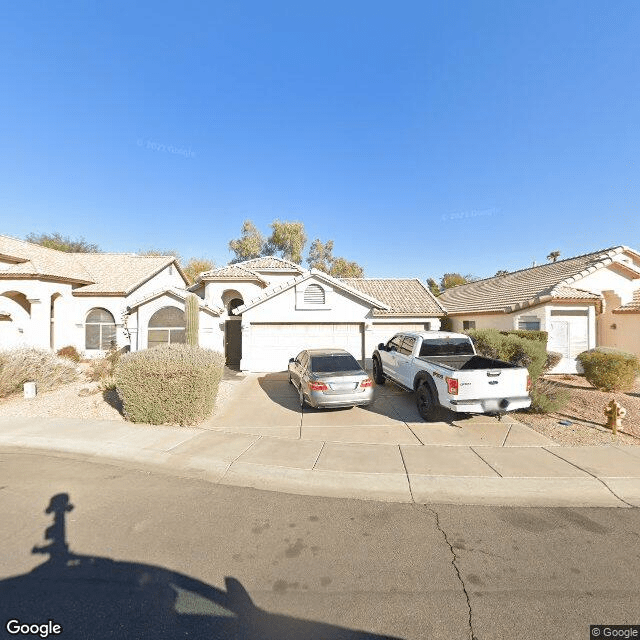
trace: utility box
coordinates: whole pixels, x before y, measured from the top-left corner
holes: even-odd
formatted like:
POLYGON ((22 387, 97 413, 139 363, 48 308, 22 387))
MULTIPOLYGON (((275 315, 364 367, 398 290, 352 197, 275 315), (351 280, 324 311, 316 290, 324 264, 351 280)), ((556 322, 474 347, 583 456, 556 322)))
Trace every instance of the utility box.
POLYGON ((36 383, 34 382, 24 382, 24 399, 32 399, 36 397, 37 392, 36 383))

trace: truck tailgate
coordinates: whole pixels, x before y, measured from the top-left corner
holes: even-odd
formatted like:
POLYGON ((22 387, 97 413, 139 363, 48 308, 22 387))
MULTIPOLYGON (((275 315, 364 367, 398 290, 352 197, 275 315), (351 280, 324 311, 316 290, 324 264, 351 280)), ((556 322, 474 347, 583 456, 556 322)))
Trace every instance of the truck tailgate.
POLYGON ((494 399, 501 399, 528 396, 527 385, 528 372, 526 368, 516 368, 512 369, 487 369, 471 371, 453 371, 450 377, 458 380, 458 394, 450 397, 459 400, 494 399))

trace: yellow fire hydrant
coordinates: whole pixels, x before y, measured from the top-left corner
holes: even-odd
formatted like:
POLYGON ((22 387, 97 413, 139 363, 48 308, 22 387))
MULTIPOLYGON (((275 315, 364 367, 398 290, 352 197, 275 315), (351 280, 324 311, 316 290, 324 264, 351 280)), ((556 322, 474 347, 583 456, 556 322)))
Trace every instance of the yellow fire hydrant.
POLYGON ((625 408, 620 405, 614 398, 608 404, 604 411, 604 412, 607 417, 607 427, 611 428, 614 434, 617 434, 617 428, 621 426, 621 419, 625 417, 627 412, 625 408))

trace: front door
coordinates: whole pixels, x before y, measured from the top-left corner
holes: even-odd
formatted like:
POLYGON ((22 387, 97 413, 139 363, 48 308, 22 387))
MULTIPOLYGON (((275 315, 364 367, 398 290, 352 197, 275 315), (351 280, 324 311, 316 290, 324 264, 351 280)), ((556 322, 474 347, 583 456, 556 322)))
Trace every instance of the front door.
POLYGON ((242 354, 242 345, 241 322, 238 320, 227 320, 225 323, 225 351, 226 365, 232 367, 239 367, 242 354))

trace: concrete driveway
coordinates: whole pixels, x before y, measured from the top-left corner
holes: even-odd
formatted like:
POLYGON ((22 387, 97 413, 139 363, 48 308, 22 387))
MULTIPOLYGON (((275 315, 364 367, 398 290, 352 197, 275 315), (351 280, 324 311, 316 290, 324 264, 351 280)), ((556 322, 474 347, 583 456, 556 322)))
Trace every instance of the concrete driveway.
POLYGON ((235 382, 236 388, 220 413, 203 426, 207 429, 249 434, 309 440, 319 442, 407 445, 431 445, 540 446, 552 443, 548 439, 508 416, 501 421, 489 416, 458 417, 451 413, 451 421, 430 423, 423 421, 417 411, 414 394, 404 391, 390 383, 374 387, 374 402, 368 407, 359 407, 335 409, 315 409, 305 406, 304 410, 300 409, 297 391, 288 381, 288 373, 249 374, 235 382))

